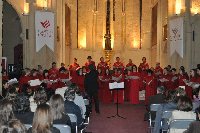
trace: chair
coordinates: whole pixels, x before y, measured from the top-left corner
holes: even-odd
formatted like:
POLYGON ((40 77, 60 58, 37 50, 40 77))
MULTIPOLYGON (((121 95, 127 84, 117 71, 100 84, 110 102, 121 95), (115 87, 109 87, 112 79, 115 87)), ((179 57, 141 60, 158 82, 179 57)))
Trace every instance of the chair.
POLYGON ((59 129, 60 131, 60 133, 71 133, 71 127, 67 125, 61 124, 54 124, 53 126, 59 129))
MULTIPOLYGON (((84 102, 87 107, 89 104, 89 100, 88 99, 84 99, 84 102)), ((87 121, 83 124, 88 125, 89 123, 89 116, 87 116, 87 121)))
POLYGON ((149 125, 150 133, 152 133, 154 126, 155 120, 152 119, 152 112, 157 112, 157 111, 161 104, 151 104, 150 106, 149 119, 149 125))
POLYGON ((27 130, 33 126, 30 124, 24 124, 27 130))
POLYGON ((171 117, 172 113, 172 111, 164 111, 162 117, 161 125, 162 129, 162 133, 165 132, 169 131, 168 130, 168 127, 162 127, 166 124, 163 122, 166 122, 169 127, 169 118, 171 117), (164 124, 163 125, 163 123, 164 123, 164 124))
POLYGON ((84 102, 86 106, 89 105, 89 100, 88 99, 84 99, 84 102))
POLYGON ((73 123, 76 123, 76 133, 78 133, 77 118, 78 117, 74 114, 70 114, 69 112, 68 116, 70 117, 70 121, 73 123))
POLYGON ((196 120, 192 119, 175 119, 171 121, 169 127, 168 133, 181 133, 186 130, 189 126, 190 123, 196 120))

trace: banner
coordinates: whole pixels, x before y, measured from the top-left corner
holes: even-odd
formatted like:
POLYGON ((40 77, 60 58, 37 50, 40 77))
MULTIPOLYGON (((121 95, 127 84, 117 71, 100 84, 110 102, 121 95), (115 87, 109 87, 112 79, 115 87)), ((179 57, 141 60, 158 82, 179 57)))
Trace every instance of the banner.
POLYGON ((170 50, 170 54, 171 56, 175 53, 173 52, 177 52, 180 56, 181 57, 183 58, 183 19, 182 17, 178 17, 180 18, 173 19, 169 21, 169 36, 170 50))
POLYGON ((47 45, 47 47, 49 47, 53 52, 54 50, 54 13, 50 12, 46 12, 36 11, 35 16, 35 22, 36 38, 36 52, 38 52, 43 46, 47 45))

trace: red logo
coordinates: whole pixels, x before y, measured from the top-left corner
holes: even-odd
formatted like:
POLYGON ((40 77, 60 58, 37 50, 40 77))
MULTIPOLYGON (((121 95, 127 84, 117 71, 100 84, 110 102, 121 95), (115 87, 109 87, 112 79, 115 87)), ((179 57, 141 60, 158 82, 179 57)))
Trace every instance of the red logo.
POLYGON ((40 22, 43 27, 47 29, 50 25, 50 24, 49 20, 47 20, 43 22, 40 22))

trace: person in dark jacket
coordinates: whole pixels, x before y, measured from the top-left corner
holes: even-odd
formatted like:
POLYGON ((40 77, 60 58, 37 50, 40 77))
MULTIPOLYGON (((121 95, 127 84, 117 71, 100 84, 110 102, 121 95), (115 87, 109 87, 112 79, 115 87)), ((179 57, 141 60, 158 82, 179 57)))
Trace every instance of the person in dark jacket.
POLYGON ((72 84, 67 88, 69 89, 66 89, 64 96, 66 100, 64 102, 65 113, 68 114, 75 114, 77 117, 77 124, 79 128, 81 127, 84 120, 82 117, 81 111, 79 106, 74 103, 75 96, 75 92, 76 84, 72 83, 74 84, 72 84))
POLYGON ((85 76, 84 85, 86 92, 89 96, 90 100, 90 105, 92 105, 92 99, 94 99, 95 105, 95 109, 96 113, 100 113, 99 106, 98 91, 99 87, 98 82, 98 71, 96 70, 94 65, 92 64, 88 66, 89 70, 89 74, 88 72, 85 76))

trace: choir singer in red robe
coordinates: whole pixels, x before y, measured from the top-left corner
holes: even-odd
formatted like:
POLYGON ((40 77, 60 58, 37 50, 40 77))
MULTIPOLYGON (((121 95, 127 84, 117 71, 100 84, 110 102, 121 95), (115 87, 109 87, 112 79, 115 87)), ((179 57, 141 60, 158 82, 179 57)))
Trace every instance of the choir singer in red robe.
POLYGON ((122 62, 120 62, 120 57, 116 57, 116 61, 113 65, 113 69, 121 69, 122 72, 124 72, 124 66, 122 62))
POLYGON ((106 61, 105 63, 103 56, 102 58, 101 56, 100 61, 98 64, 97 69, 100 69, 102 73, 105 73, 105 70, 108 69, 109 69, 109 67, 107 63, 106 61))
POLYGON ((156 83, 156 81, 154 75, 153 77, 153 73, 152 70, 148 69, 147 71, 147 75, 144 79, 144 81, 146 85, 145 91, 146 89, 145 94, 145 105, 147 105, 149 100, 149 97, 155 95, 156 91, 156 86, 157 88, 156 83))
POLYGON ((138 71, 137 73, 137 68, 135 64, 132 68, 132 71, 134 71, 130 73, 127 78, 128 78, 128 79, 130 83, 130 88, 129 95, 130 103, 133 104, 139 104, 139 93, 141 81, 140 73, 138 71))
MULTIPOLYGON (((112 91, 113 93, 114 103, 117 103, 117 91, 118 91, 118 103, 123 103, 124 101, 124 90, 120 89, 119 90, 114 90, 112 91)), ((112 76, 112 80, 115 82, 124 82, 124 76, 121 71, 121 69, 116 69, 115 67, 114 72, 114 74, 112 76)))
POLYGON ((93 65, 95 68, 96 69, 95 63, 96 62, 92 61, 92 57, 90 56, 87 57, 87 62, 85 63, 86 71, 89 72, 89 67, 88 69, 89 65, 93 65))

